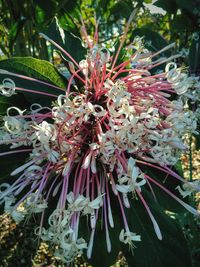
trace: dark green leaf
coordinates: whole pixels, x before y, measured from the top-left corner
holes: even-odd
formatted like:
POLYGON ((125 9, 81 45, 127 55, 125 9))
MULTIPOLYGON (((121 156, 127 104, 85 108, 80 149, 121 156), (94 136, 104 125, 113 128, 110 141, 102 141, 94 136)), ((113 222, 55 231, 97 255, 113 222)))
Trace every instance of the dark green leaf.
POLYGON ((54 17, 55 15, 56 6, 56 2, 53 0, 44 1, 40 0, 35 0, 36 9, 35 18, 37 23, 40 24, 48 22, 48 20, 54 17))
MULTIPOLYGON (((158 51, 164 47, 168 45, 168 44, 164 38, 158 33, 150 29, 145 27, 140 27, 142 28, 137 28, 132 32, 131 39, 134 39, 135 35, 136 36, 144 37, 145 47, 151 51, 158 51)), ((170 55, 170 51, 166 51, 160 56, 168 56, 170 55)))
MULTIPOLYGON (((122 220, 120 214, 121 214, 119 208, 116 204, 118 202, 115 195, 110 194, 111 200, 111 204, 112 212, 114 223, 114 228, 112 228, 108 225, 109 234, 111 243, 111 251, 109 254, 107 250, 106 239, 106 233, 105 228, 104 219, 102 215, 103 210, 99 214, 94 236, 94 242, 93 246, 91 259, 86 260, 94 267, 109 267, 114 264, 117 260, 118 255, 120 250, 120 246, 119 235, 122 228, 122 220)), ((81 236, 89 243, 91 233, 90 222, 89 218, 82 217, 80 222, 79 231, 79 235, 81 236)), ((84 258, 87 258, 86 254, 84 258)))
MULTIPOLYGON (((10 155, 4 156, 0 158, 0 183, 6 182, 9 183, 15 179, 15 177, 11 177, 10 174, 13 171, 21 165, 24 164, 28 155, 28 153, 24 153, 14 153, 10 155)), ((0 153, 10 151, 9 146, 5 146, 1 145, 0 148, 0 153)), ((19 149, 12 149, 13 151, 19 149)))
POLYGON ((178 8, 175 1, 173 0, 158 0, 153 4, 156 6, 162 8, 168 12, 171 13, 176 13, 176 12, 178 8))
MULTIPOLYGON (((81 41, 79 38, 69 32, 66 31, 62 29, 58 23, 59 22, 55 19, 50 25, 47 31, 45 31, 45 34, 59 45, 64 49, 78 62, 83 59, 85 58, 86 53, 86 49, 82 46, 81 41)), ((65 54, 64 56, 69 60, 65 54)))
POLYGON ((115 19, 119 19, 124 18, 128 19, 130 15, 134 8, 133 2, 129 0, 120 0, 115 2, 117 3, 111 8, 110 13, 111 15, 115 17, 115 19))
POLYGON ((60 24, 63 28, 64 29, 74 33, 75 34, 79 34, 79 30, 75 22, 80 20, 81 6, 81 1, 79 0, 74 1, 68 0, 64 0, 57 3, 58 17, 58 19, 60 24))
POLYGON ((134 251, 134 255, 129 251, 127 246, 123 246, 122 248, 129 266, 130 267, 170 267, 191 267, 191 260, 189 251, 187 245, 187 243, 180 228, 175 219, 171 218, 162 211, 159 206, 152 202, 151 198, 145 197, 158 224, 161 230, 163 240, 159 241, 157 237, 150 219, 144 207, 140 202, 136 200, 132 201, 130 209, 127 209, 127 216, 130 228, 131 231, 141 235, 142 241, 135 243, 136 247, 134 251))
POLYGON ((112 247, 112 249, 110 253, 108 253, 106 245, 106 238, 105 229, 102 230, 98 229, 97 228, 95 235, 95 242, 93 247, 92 258, 89 260, 88 260, 92 265, 94 267, 100 267, 104 266, 105 267, 109 267, 115 263, 117 259, 117 255, 118 255, 120 249, 119 238, 119 232, 116 231, 116 229, 111 229, 109 230, 109 234, 111 239, 112 247))
MULTIPOLYGON (((171 175, 168 175, 164 172, 154 168, 148 167, 142 170, 145 172, 151 177, 157 181, 170 191, 177 197, 181 198, 182 200, 182 197, 176 187, 182 185, 182 182, 181 182, 171 175)), ((165 192, 154 184, 151 184, 151 185, 156 197, 156 199, 162 208, 169 211, 174 212, 184 212, 185 210, 178 202, 171 197, 165 192)), ((182 173, 180 163, 178 163, 176 170, 174 167, 173 171, 177 172, 180 171, 180 175, 184 174, 182 173)), ((187 199, 184 200, 187 201, 187 199)))
MULTIPOLYGON (((24 75, 30 77, 41 80, 50 84, 52 84, 64 89, 67 85, 67 81, 58 71, 52 64, 48 62, 43 60, 39 60, 31 57, 26 57, 24 58, 19 57, 0 61, 0 68, 11 72, 24 75)), ((40 83, 21 78, 13 76, 10 76, 6 74, 0 74, 0 78, 1 78, 0 82, 5 78, 9 78, 13 79, 17 87, 19 87, 30 90, 34 91, 33 93, 21 91, 26 98, 29 103, 38 103, 43 105, 51 106, 52 101, 56 99, 55 97, 38 94, 37 91, 39 91, 54 95, 56 96, 64 92, 59 89, 56 89, 49 85, 44 85, 40 83)))
POLYGON ((197 72, 198 74, 200 71, 200 32, 198 33, 196 33, 196 38, 193 38, 193 40, 190 48, 189 55, 189 59, 190 71, 193 73, 197 72))
MULTIPOLYGON (((200 135, 195 135, 195 143, 196 147, 195 145, 197 151, 198 150, 200 149, 200 135)), ((197 130, 199 133, 200 129, 200 122, 198 122, 197 126, 197 130)))
POLYGON ((7 109, 10 105, 10 103, 9 98, 4 96, 0 96, 0 115, 4 115, 5 114, 7 109))
MULTIPOLYGON (((23 109, 28 108, 28 103, 25 98, 22 94, 17 94, 10 97, 8 97, 0 95, 0 115, 5 115, 8 108, 12 106, 17 106, 19 108, 23 109)), ((1 125, 1 120, 0 123, 1 125)))
POLYGON ((35 10, 36 14, 35 18, 36 16, 36 20, 37 24, 41 24, 42 25, 45 21, 45 13, 38 4, 37 6, 36 4, 35 10))
POLYGON ((192 26, 193 26, 191 21, 186 15, 182 14, 178 15, 176 15, 176 16, 173 20, 171 24, 172 29, 176 32, 179 31, 192 30, 192 26))
POLYGON ((176 5, 177 3, 178 8, 182 8, 185 9, 191 13, 193 13, 195 9, 199 9, 198 8, 199 1, 197 0, 190 1, 186 0, 176 0, 176 5))
POLYGON ((65 78, 61 76, 61 75, 58 71, 50 62, 43 60, 36 59, 31 57, 15 57, 13 58, 0 61, 0 69, 8 70, 9 71, 22 74, 51 83, 55 85, 60 87, 64 87, 66 86, 66 82, 65 78))

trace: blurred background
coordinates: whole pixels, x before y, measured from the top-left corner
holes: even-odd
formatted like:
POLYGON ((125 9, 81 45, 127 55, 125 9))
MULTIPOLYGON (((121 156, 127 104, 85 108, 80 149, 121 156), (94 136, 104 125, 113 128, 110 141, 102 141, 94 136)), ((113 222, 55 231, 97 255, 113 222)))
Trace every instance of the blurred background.
MULTIPOLYGON (((181 56, 177 63, 181 66, 188 66, 188 73, 195 75, 200 75, 200 0, 104 0, 4 0, 0 0, 0 61, 12 57, 30 56, 51 61, 59 67, 62 68, 61 60, 59 56, 51 45, 39 36, 40 31, 46 34, 59 43, 63 30, 66 36, 71 33, 75 36, 80 37, 80 29, 81 23, 80 18, 82 17, 90 34, 94 32, 95 17, 99 22, 100 43, 108 43, 111 50, 113 42, 120 38, 123 33, 124 26, 132 11, 137 9, 127 37, 126 44, 131 44, 136 36, 142 37, 146 48, 151 51, 157 51, 169 44, 175 42, 175 47, 173 53, 180 53, 181 56), (60 35, 57 36, 55 29, 59 24, 60 35)), ((33 228, 34 222, 34 218, 25 224, 17 225, 5 214, 0 217, 0 267, 59 266, 64 266, 52 256, 51 249, 45 243, 41 243, 35 238, 33 228)), ((191 251, 194 267, 200 267, 200 231, 198 222, 194 220, 192 216, 187 214, 182 214, 179 219, 188 241, 191 251)), ((190 148, 189 152, 182 157, 183 167, 186 179, 200 179, 200 153, 198 152, 200 145, 199 138, 195 139, 189 137, 188 142, 190 148)), ((69 40, 65 39, 64 47, 68 52, 73 51, 74 45, 70 37, 69 40)), ((117 266, 126 266, 119 254, 120 262, 117 266)), ((80 51, 75 51, 76 57, 81 59, 80 51)), ((193 201, 198 201, 198 196, 194 196, 193 201)), ((80 264, 76 266, 85 266, 80 264)))
POLYGON ((133 10, 137 7, 137 11, 131 25, 131 31, 129 31, 129 37, 127 41, 131 42, 136 35, 143 36, 148 50, 158 50, 168 43, 176 42, 176 50, 182 53, 187 65, 189 64, 191 72, 197 72, 200 67, 200 50, 199 46, 200 42, 199 34, 200 30, 200 0, 116 0, 77 0, 73 1, 69 0, 47 0, 0 0, 0 55, 1 59, 13 56, 31 56, 43 59, 53 60, 50 47, 47 45, 46 41, 39 37, 39 32, 46 32, 47 28, 51 32, 50 26, 55 17, 57 17, 59 25, 65 30, 74 34, 80 37, 80 14, 90 30, 95 18, 99 20, 101 36, 102 42, 121 35, 123 30, 123 26, 133 10))

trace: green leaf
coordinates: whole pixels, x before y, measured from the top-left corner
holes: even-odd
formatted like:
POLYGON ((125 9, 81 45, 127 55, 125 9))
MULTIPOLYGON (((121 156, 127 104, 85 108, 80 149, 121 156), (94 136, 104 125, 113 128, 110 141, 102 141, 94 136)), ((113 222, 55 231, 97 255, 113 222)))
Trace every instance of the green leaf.
POLYGON ((57 3, 57 10, 58 10, 57 14, 60 26, 64 29, 68 31, 72 32, 77 35, 80 34, 80 31, 75 22, 80 20, 81 6, 81 1, 79 0, 73 1, 69 0, 65 0, 63 1, 59 1, 59 3, 57 3))
MULTIPOLYGON (((0 95, 0 116, 6 114, 7 108, 9 108, 11 106, 17 106, 22 109, 28 108, 28 103, 25 98, 22 94, 19 94, 15 95, 11 96, 13 97, 8 97, 0 95)), ((0 123, 1 125, 1 120, 0 123)))
POLYGON ((119 222, 121 219, 118 214, 114 218, 115 225, 114 229, 109 227, 109 234, 111 242, 111 251, 112 252, 108 253, 106 243, 106 235, 105 228, 102 229, 100 220, 97 223, 94 239, 94 244, 93 248, 92 257, 89 261, 89 263, 91 263, 93 267, 100 267, 105 266, 103 267, 108 267, 112 265, 117 261, 117 257, 120 250, 120 246, 119 235, 121 229, 119 225, 119 222))
POLYGON ((196 10, 194 9, 198 10, 197 6, 198 4, 195 0, 191 1, 185 0, 176 0, 176 5, 177 3, 178 8, 182 8, 186 10, 192 14, 194 14, 192 13, 196 10))
POLYGON ((172 22, 171 23, 171 27, 176 33, 180 31, 180 32, 184 32, 184 31, 188 30, 192 31, 193 29, 192 21, 189 18, 189 17, 184 14, 179 14, 181 15, 176 15, 172 22))
POLYGON ((114 1, 100 0, 99 0, 98 7, 101 8, 101 6, 104 12, 108 11, 109 7, 109 6, 113 6, 114 5, 114 1))
POLYGON ((17 37, 19 34, 20 33, 21 33, 26 22, 26 18, 22 17, 23 18, 20 18, 17 22, 13 24, 9 30, 9 46, 12 51, 12 48, 16 41, 17 37))
MULTIPOLYGON (((5 26, 5 25, 1 23, 0 26, 0 48, 5 55, 9 56, 10 54, 9 55, 10 51, 8 50, 9 42, 9 35, 8 31, 5 26)), ((1 52, 0 58, 1 57, 3 56, 1 52)))
POLYGON ((38 5, 36 5, 35 10, 36 16, 35 16, 37 24, 41 24, 41 26, 44 22, 45 24, 45 13, 43 9, 38 5))
POLYGON ((4 115, 5 114, 7 109, 10 105, 10 101, 9 101, 8 97, 2 96, 0 96, 0 115, 4 115))
MULTIPOLYGON (((200 148, 200 135, 195 135, 195 146, 196 150, 199 150, 200 148)), ((197 124, 197 131, 200 132, 200 120, 197 124)))
POLYGON ((111 8, 110 13, 111 15, 115 17, 115 20, 119 19, 124 18, 128 19, 130 15, 134 8, 133 2, 129 0, 120 0, 115 2, 117 3, 111 8))
POLYGON ((198 74, 200 71, 200 32, 195 33, 197 34, 197 38, 193 38, 193 40, 190 48, 189 55, 189 61, 190 71, 193 73, 197 72, 198 74))
MULTIPOLYGON (((40 80, 59 87, 63 89, 67 87, 67 79, 62 76, 54 66, 50 63, 44 60, 40 60, 30 57, 18 57, 14 58, 0 61, 0 68, 14 73, 20 74, 40 80)), ((52 94, 56 96, 64 92, 59 89, 53 88, 52 86, 43 84, 25 79, 6 74, 0 74, 0 82, 5 78, 11 78, 15 82, 16 86, 26 89, 34 91, 35 92, 29 92, 19 91, 25 96, 27 100, 30 104, 34 103, 38 103, 44 106, 44 105, 51 106, 52 101, 56 99, 55 97, 38 94, 37 95, 37 91, 46 92, 44 93, 52 94)))
MULTIPOLYGON (((65 30, 61 28, 56 18, 51 24, 50 24, 48 29, 45 32, 45 34, 59 45, 65 50, 78 62, 85 58, 86 53, 86 49, 82 46, 81 40, 76 36, 65 30)), ((66 55, 63 56, 67 57, 66 55)))
POLYGON ((36 59, 32 57, 13 57, 13 58, 0 61, 0 69, 8 70, 9 71, 26 75, 30 77, 31 77, 45 81, 55 85, 59 87, 65 87, 67 83, 66 84, 66 80, 50 62, 43 60, 36 59))
POLYGON ((56 2, 53 0, 48 0, 48 3, 47 1, 39 0, 34 0, 36 6, 35 15, 35 19, 38 24, 49 22, 47 21, 55 16, 56 6, 56 2))
POLYGON ((123 252, 130 267, 170 267, 191 267, 191 259, 186 240, 185 239, 180 227, 176 221, 176 220, 171 218, 163 212, 157 204, 152 202, 151 198, 145 197, 146 200, 160 228, 164 240, 158 240, 156 235, 151 221, 143 205, 137 200, 132 201, 130 209, 127 209, 127 217, 131 231, 141 235, 142 242, 135 242, 136 247, 134 250, 134 256, 126 245, 122 246, 123 252))
MULTIPOLYGON (((182 185, 182 182, 181 182, 171 175, 167 175, 166 173, 162 171, 148 166, 148 167, 144 168, 144 166, 141 166, 141 167, 145 173, 146 173, 152 178, 156 181, 157 181, 170 191, 177 197, 181 198, 182 200, 182 197, 176 187, 182 185)), ((155 185, 151 183, 151 186, 158 202, 163 209, 173 212, 184 212, 185 210, 183 206, 181 205, 160 188, 155 185)), ((180 161, 174 169, 173 167, 173 171, 177 173, 179 171, 179 175, 183 175, 182 171, 181 170, 180 161)), ((183 200, 187 202, 188 199, 183 200)))
MULTIPOLYGON (((151 51, 155 51, 154 52, 158 51, 168 45, 168 44, 164 38, 161 35, 154 31, 150 29, 145 27, 140 27, 142 28, 137 28, 132 32, 131 39, 133 40, 135 37, 136 36, 144 37, 145 47, 151 51)), ((161 55, 164 56, 168 56, 170 55, 170 51, 166 51, 161 55)))
POLYGON ((158 0, 153 4, 156 6, 162 8, 168 12, 171 13, 176 13, 176 12, 178 8, 175 1, 173 0, 158 0))
MULTIPOLYGON (((28 153, 24 153, 14 153, 6 156, 6 155, 0 158, 0 183, 5 183, 3 182, 10 183, 16 179, 16 177, 10 176, 10 173, 20 166, 21 165, 25 163, 27 156, 28 158, 28 153)), ((0 146, 0 150, 1 154, 3 152, 14 151, 15 149, 10 150, 9 146, 2 145, 0 146)), ((23 149, 22 147, 21 149, 23 149)), ((16 150, 18 150, 17 148, 16 150)))

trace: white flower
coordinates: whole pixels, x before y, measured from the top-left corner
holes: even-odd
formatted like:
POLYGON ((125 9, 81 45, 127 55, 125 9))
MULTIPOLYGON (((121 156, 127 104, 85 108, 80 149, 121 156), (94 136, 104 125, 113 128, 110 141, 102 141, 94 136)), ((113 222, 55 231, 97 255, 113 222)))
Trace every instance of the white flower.
POLYGON ((84 207, 83 211, 83 215, 90 214, 94 214, 94 210, 96 210, 100 208, 102 206, 103 202, 102 196, 98 196, 98 197, 91 201, 90 200, 89 198, 86 198, 87 201, 84 207))
POLYGON ((190 80, 187 75, 188 74, 182 73, 180 69, 177 69, 177 67, 176 63, 172 62, 171 62, 167 64, 165 69, 167 73, 167 78, 168 82, 172 83, 172 85, 178 95, 184 94, 188 89, 190 86, 190 80))
POLYGON ((56 129, 55 126, 45 121, 42 122, 42 123, 37 126, 35 126, 33 127, 37 130, 36 133, 37 138, 43 145, 48 144, 50 140, 54 141, 56 139, 57 135, 56 129))
POLYGON ((57 249, 55 253, 54 252, 54 256, 59 257, 62 261, 66 263, 66 262, 69 263, 73 261, 75 257, 82 254, 84 249, 87 249, 87 245, 86 241, 82 238, 80 238, 75 241, 70 238, 66 239, 68 240, 63 240, 63 237, 62 240, 60 244, 60 249, 57 249))
POLYGON ((3 200, 5 196, 12 192, 10 189, 11 187, 11 185, 7 183, 2 183, 0 186, 0 201, 2 198, 3 200))
POLYGON ((8 97, 13 96, 11 95, 15 94, 15 85, 14 81, 9 78, 5 78, 2 83, 2 85, 0 85, 0 94, 8 97))
POLYGON ((26 169, 25 168, 24 174, 26 178, 31 180, 32 179, 37 180, 41 178, 43 173, 43 169, 38 165, 34 164, 35 165, 32 165, 26 169))
POLYGON ((10 214, 13 219, 16 223, 20 223, 25 217, 27 215, 26 211, 23 206, 24 205, 21 205, 14 209, 13 203, 14 204, 16 200, 14 196, 10 195, 11 196, 6 196, 4 199, 5 203, 4 210, 5 212, 10 214))
POLYGON ((75 198, 74 194, 75 193, 71 192, 67 195, 68 206, 68 210, 74 212, 78 212, 83 210, 86 205, 88 201, 83 195, 77 195, 79 196, 75 198))
POLYGON ((48 222, 50 226, 51 227, 55 228, 59 228, 60 226, 62 227, 66 227, 68 224, 70 217, 70 212, 67 210, 55 209, 51 215, 49 217, 48 222))
POLYGON ((87 249, 87 244, 83 238, 77 239, 79 240, 74 240, 72 239, 73 235, 73 231, 67 231, 67 232, 62 234, 61 237, 61 247, 65 250, 66 254, 72 255, 73 257, 79 253, 76 252, 80 252, 84 249, 87 249))
POLYGON ((184 198, 191 195, 191 194, 196 192, 200 192, 200 182, 199 180, 195 180, 195 181, 184 183, 182 187, 183 187, 183 189, 179 186, 176 187, 176 188, 182 196, 184 198))
POLYGON ((123 175, 122 176, 122 177, 118 179, 119 183, 119 186, 117 183, 116 188, 119 192, 125 193, 132 192, 134 192, 137 188, 137 190, 141 191, 141 187, 146 183, 146 181, 140 172, 138 167, 135 166, 135 161, 134 159, 130 157, 128 163, 128 169, 127 174, 123 175))
POLYGON ((136 233, 131 232, 128 230, 124 231, 126 230, 122 229, 119 236, 119 240, 125 244, 128 244, 130 249, 132 250, 134 247, 133 241, 134 242, 142 241, 141 240, 141 236, 136 234, 136 233))
POLYGON ((28 213, 40 213, 44 211, 47 207, 47 203, 45 199, 42 199, 41 195, 39 196, 38 197, 37 193, 33 193, 29 195, 29 196, 24 203, 24 207, 28 213))

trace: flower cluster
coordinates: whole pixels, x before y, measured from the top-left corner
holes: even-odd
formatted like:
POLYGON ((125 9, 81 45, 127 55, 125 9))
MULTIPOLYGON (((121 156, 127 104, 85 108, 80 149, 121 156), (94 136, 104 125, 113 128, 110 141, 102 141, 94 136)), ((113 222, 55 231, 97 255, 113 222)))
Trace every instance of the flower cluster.
MULTIPOLYGON (((3 125, 0 131, 0 144, 10 144, 10 148, 15 150, 0 154, 4 156, 14 153, 20 153, 29 152, 29 157, 26 163, 13 171, 10 175, 18 177, 12 185, 5 183, 0 186, 0 201, 5 203, 5 211, 10 213, 15 220, 19 222, 29 215, 35 213, 41 213, 41 225, 35 231, 42 239, 51 243, 56 247, 55 255, 59 256, 64 262, 70 262, 78 255, 87 249, 87 256, 91 258, 95 232, 98 220, 102 220, 105 231, 107 249, 110 253, 112 245, 109 234, 109 227, 113 228, 115 224, 113 217, 111 195, 118 202, 124 227, 119 234, 119 240, 133 248, 133 243, 141 240, 140 234, 132 233, 124 210, 130 207, 132 198, 136 198, 141 201, 149 215, 158 238, 163 239, 160 229, 143 196, 143 189, 154 184, 174 198, 187 209, 194 214, 199 214, 196 210, 189 206, 158 182, 144 172, 142 166, 150 166, 172 176, 186 184, 188 189, 190 184, 170 169, 177 161, 182 151, 186 149, 182 139, 185 133, 196 133, 196 115, 186 107, 184 95, 190 87, 190 79, 178 69, 175 63, 168 63, 177 56, 166 59, 154 59, 160 53, 172 47, 170 45, 154 55, 141 47, 125 61, 116 66, 121 46, 112 57, 107 49, 101 47, 97 42, 97 36, 92 42, 85 33, 85 40, 87 40, 88 52, 85 59, 78 63, 65 51, 66 55, 71 59, 69 66, 71 73, 67 89, 54 88, 63 92, 56 99, 54 95, 48 95, 56 100, 52 102, 52 108, 42 106, 38 104, 32 104, 29 110, 21 110, 16 107, 10 107, 3 119, 3 125), (49 228, 42 227, 46 209, 51 198, 57 199, 55 209, 48 219, 49 228), (87 241, 79 234, 79 226, 84 216, 87 216, 90 232, 90 236, 87 241), (167 63, 164 73, 151 74, 151 69, 163 63, 167 63), (74 91, 74 78, 79 79, 81 85, 74 91), (176 94, 182 96, 174 101, 169 98, 176 94), (26 189, 26 193, 19 200, 18 195, 26 189)), ((18 90, 11 78, 4 80, 0 88, 0 93, 6 96, 10 96, 18 90)), ((1 71, 11 76, 17 76, 28 80, 28 77, 5 71, 1 71)), ((44 36, 49 41, 58 47, 52 40, 44 36)), ((34 80, 40 84, 45 82, 34 80)), ((178 188, 182 192, 185 188, 178 188)), ((198 189, 194 184, 193 189, 198 189)))

